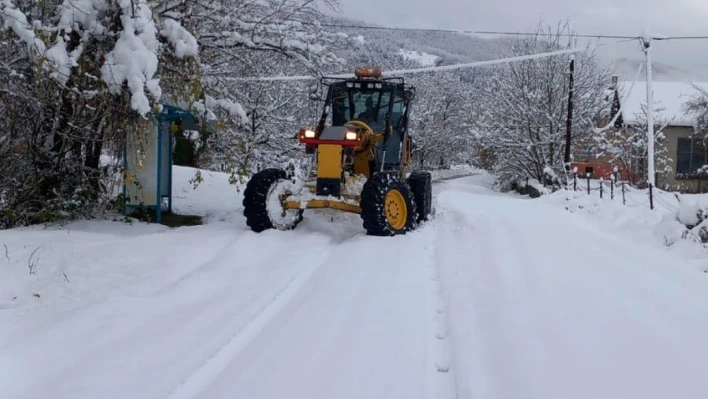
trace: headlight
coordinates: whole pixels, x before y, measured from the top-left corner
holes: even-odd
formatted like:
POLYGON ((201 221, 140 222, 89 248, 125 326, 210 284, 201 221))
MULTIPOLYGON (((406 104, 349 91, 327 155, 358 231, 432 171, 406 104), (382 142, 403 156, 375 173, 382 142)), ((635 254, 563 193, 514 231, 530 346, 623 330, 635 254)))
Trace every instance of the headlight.
POLYGON ((312 139, 310 138, 315 138, 316 133, 312 130, 305 130, 304 133, 304 137, 307 138, 312 139))
POLYGON ((345 139, 348 140, 357 140, 358 136, 359 135, 355 132, 347 131, 345 134, 345 139))

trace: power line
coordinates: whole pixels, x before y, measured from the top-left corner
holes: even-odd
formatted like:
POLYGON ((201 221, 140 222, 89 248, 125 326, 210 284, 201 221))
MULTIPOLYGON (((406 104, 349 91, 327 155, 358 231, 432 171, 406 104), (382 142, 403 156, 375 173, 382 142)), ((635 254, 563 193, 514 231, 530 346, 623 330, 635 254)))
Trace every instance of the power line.
POLYGON ((689 40, 704 39, 708 39, 708 36, 676 36, 674 37, 652 37, 652 40, 662 41, 665 40, 689 40))
MULTIPOLYGON (((382 73, 383 76, 391 76, 441 71, 448 71, 457 69, 481 67, 507 63, 524 61, 560 55, 577 53, 583 51, 577 47, 571 49, 559 50, 555 51, 491 60, 449 65, 388 71, 382 73)), ((304 75, 298 76, 283 76, 261 77, 231 77, 230 80, 247 81, 285 81, 308 80, 314 80, 319 78, 314 76, 304 75)), ((322 77, 329 78, 350 78, 355 76, 351 74, 325 75, 322 77)))
MULTIPOLYGON (((321 24, 321 26, 328 27, 348 28, 355 29, 378 30, 405 31, 433 32, 444 33, 484 34, 505 35, 528 36, 550 36, 567 37, 590 38, 625 39, 642 39, 642 36, 612 35, 592 34, 564 34, 542 33, 517 32, 499 31, 483 31, 430 28, 391 27, 385 26, 338 24, 321 24)), ((652 40, 695 40, 708 39, 708 36, 673 36, 669 37, 652 37, 652 40)))
MULTIPOLYGON (((595 35, 573 34, 536 33, 508 32, 480 31, 476 31, 473 33, 484 34, 511 35, 537 36, 550 36, 571 37, 594 38, 624 39, 634 40, 635 39, 643 39, 643 36, 632 36, 610 35, 595 35)), ((652 40, 679 40, 702 39, 708 39, 708 36, 680 36, 664 37, 660 36, 658 37, 651 37, 652 40)))
POLYGON ((475 33, 474 31, 460 30, 441 29, 431 28, 418 28, 396 27, 375 26, 353 25, 331 24, 320 24, 321 26, 328 27, 349 28, 360 29, 377 30, 412 31, 425 31, 429 32, 452 33, 475 33))
POLYGON ((632 36, 610 35, 597 35, 575 34, 570 34, 538 33, 509 32, 485 31, 476 31, 473 33, 482 34, 509 35, 524 36, 546 36, 569 37, 592 38, 624 39, 634 39, 641 38, 638 36, 632 36))

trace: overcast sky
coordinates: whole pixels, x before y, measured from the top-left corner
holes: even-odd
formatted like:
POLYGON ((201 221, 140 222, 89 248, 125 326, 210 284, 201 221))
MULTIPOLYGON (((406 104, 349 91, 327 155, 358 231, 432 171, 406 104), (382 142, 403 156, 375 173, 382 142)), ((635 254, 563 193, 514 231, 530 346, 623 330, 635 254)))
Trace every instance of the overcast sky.
MULTIPOLYGON (((404 27, 435 28, 494 31, 529 31, 542 19, 551 24, 569 17, 574 29, 580 34, 641 35, 644 26, 649 23, 653 33, 669 36, 680 35, 708 35, 708 0, 339 0, 345 16, 378 24, 404 27)), ((708 70, 708 40, 655 42, 655 59, 663 63, 679 67, 697 67, 708 70)), ((635 58, 643 56, 636 42, 617 44, 617 40, 605 39, 601 55, 605 58, 619 57, 635 58)))

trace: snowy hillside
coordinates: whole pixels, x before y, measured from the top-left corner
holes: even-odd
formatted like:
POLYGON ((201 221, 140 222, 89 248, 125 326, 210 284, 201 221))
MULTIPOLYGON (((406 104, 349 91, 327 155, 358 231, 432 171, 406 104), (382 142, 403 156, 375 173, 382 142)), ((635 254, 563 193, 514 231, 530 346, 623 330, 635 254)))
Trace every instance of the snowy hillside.
MULTIPOLYGON (((342 28, 343 32, 350 34, 360 43, 373 43, 392 52, 397 52, 408 59, 414 54, 419 54, 412 59, 424 66, 432 65, 433 60, 447 64, 496 59, 505 56, 505 50, 509 41, 514 39, 485 35, 479 36, 441 32, 396 31, 374 30, 359 30, 352 28, 342 28)), ((658 80, 683 82, 688 81, 704 81, 708 79, 708 70, 697 66, 693 68, 675 65, 669 56, 653 59, 653 66, 654 78, 658 80)), ((601 64, 610 69, 611 73, 619 76, 621 80, 633 80, 639 65, 643 60, 639 51, 632 59, 614 53, 604 54, 600 57, 601 64)), ((345 25, 358 25, 369 26, 371 23, 343 18, 332 18, 333 23, 340 22, 345 25)), ((638 78, 642 81, 646 79, 643 72, 638 78)))
POLYGON ((460 172, 473 175, 434 183, 436 216, 413 233, 391 238, 365 237, 358 216, 308 211, 295 231, 253 233, 244 225, 238 190, 220 173, 205 174, 205 182, 195 191, 188 186, 192 170, 176 167, 176 210, 205 216, 205 225, 172 229, 156 225, 103 221, 72 223, 63 227, 37 227, 0 231, 0 341, 0 389, 3 399, 56 398, 278 398, 313 399, 377 397, 426 399, 491 398, 703 397, 708 350, 702 343, 707 333, 708 283, 699 271, 706 263, 689 252, 659 245, 648 233, 675 205, 667 194, 660 194, 656 211, 649 211, 640 192, 630 192, 628 204, 578 193, 557 192, 537 200, 492 191, 493 177, 470 170, 450 170, 448 177, 460 172))
MULTIPOLYGON (((686 82, 687 81, 705 81, 708 77, 708 70, 697 68, 687 69, 689 68, 682 68, 670 65, 669 60, 655 60, 652 62, 653 68, 653 78, 659 81, 686 82)), ((620 80, 626 80, 633 81, 637 74, 637 70, 640 64, 644 60, 639 60, 624 58, 606 60, 606 63, 612 72, 620 77, 620 80)), ((640 81, 646 81, 645 69, 642 69, 642 73, 636 79, 640 81)))
POLYGON ((422 67, 426 67, 435 66, 436 62, 440 57, 430 54, 418 51, 413 51, 402 49, 398 52, 405 60, 410 61, 418 62, 422 67))
MULTIPOLYGON (((448 64, 495 59, 503 56, 507 39, 501 38, 485 38, 464 34, 454 34, 443 32, 373 30, 350 28, 342 28, 338 30, 357 38, 357 42, 374 47, 384 55, 389 54, 403 55, 405 59, 411 54, 419 54, 414 61, 421 61, 425 64, 432 62, 433 58, 444 64, 448 64), (425 54, 421 60, 421 54, 425 54)), ((368 23, 339 17, 341 18, 332 18, 329 22, 333 24, 350 25, 372 25, 368 23)), ((343 53, 343 57, 348 59, 347 54, 343 53)))

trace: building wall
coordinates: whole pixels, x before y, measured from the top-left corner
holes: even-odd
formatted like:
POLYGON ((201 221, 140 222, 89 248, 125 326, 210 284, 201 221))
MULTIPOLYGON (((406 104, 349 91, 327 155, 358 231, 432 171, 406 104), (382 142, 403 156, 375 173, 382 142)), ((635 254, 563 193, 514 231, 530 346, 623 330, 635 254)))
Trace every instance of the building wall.
POLYGON ((688 138, 693 134, 694 129, 690 127, 667 127, 663 133, 666 138, 665 143, 667 151, 667 156, 672 160, 671 164, 673 172, 667 174, 658 172, 661 166, 656 164, 657 174, 656 184, 660 188, 669 191, 675 191, 689 193, 708 192, 708 180, 701 180, 693 179, 689 180, 676 178, 676 169, 678 150, 678 138, 688 138))
MULTIPOLYGON (((635 183, 640 177, 636 172, 628 169, 627 165, 620 161, 614 159, 615 157, 611 155, 601 155, 596 143, 590 139, 583 141, 578 141, 573 148, 573 161, 571 167, 578 167, 578 173, 584 176, 587 168, 592 168, 591 179, 598 179, 602 178, 608 180, 613 174, 614 169, 617 168, 619 172, 618 179, 635 183)), ((603 121, 598 125, 602 126, 606 125, 609 121, 603 121)), ((613 133, 614 135, 615 131, 608 131, 607 134, 613 133)), ((586 137, 593 137, 589 133, 586 137)))

